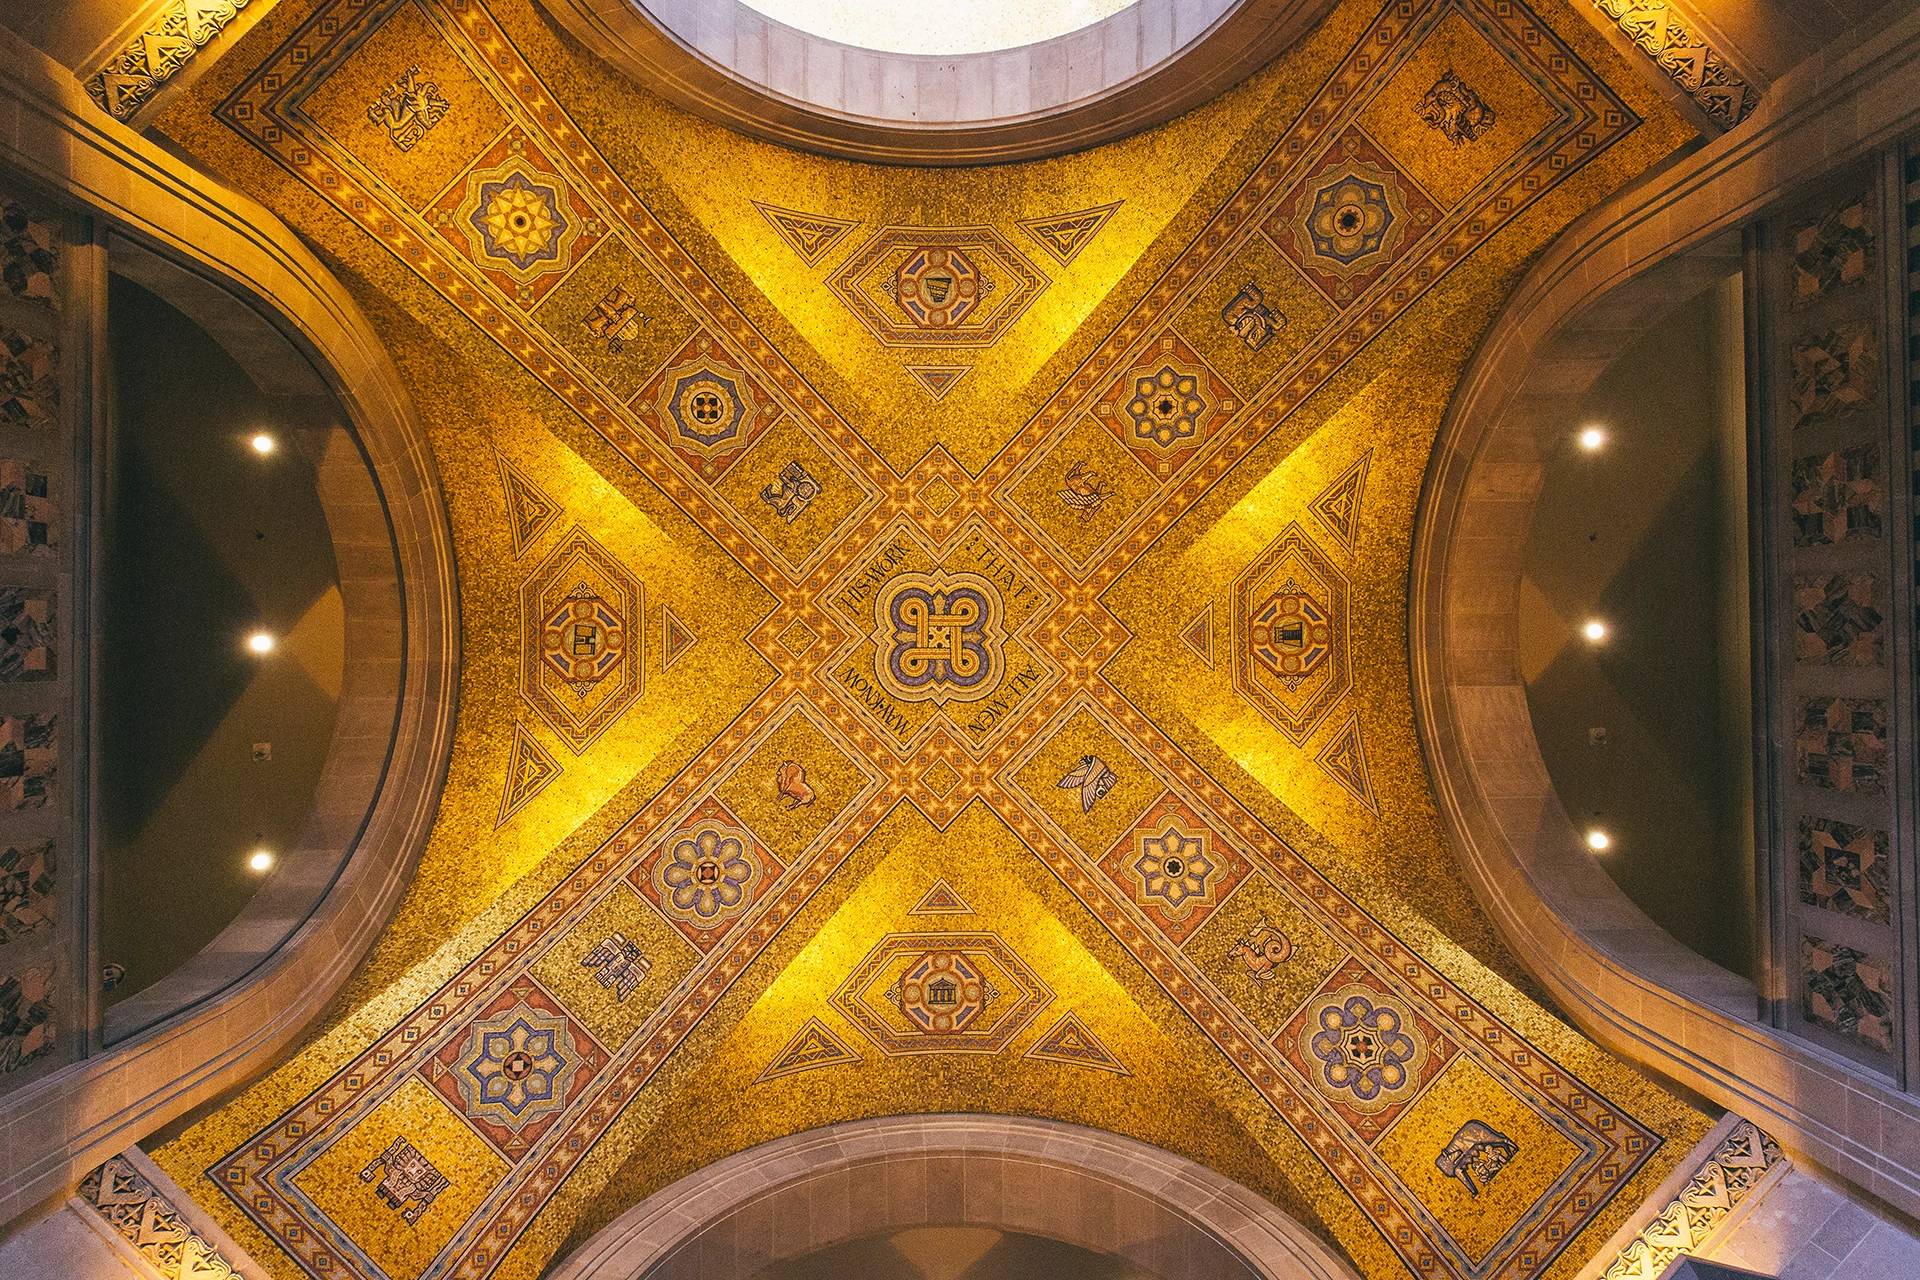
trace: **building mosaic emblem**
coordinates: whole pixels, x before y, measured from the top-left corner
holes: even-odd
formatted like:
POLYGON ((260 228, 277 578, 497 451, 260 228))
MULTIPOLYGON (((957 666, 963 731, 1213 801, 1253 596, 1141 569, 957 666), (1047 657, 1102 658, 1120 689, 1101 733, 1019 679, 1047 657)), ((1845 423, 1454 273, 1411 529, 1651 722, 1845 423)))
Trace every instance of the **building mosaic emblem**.
POLYGON ((832 1006, 889 1056, 942 1052, 997 1053, 1054 1000, 1052 989, 996 933, 894 933, 882 938, 841 984, 831 999, 832 1006))
POLYGON ((928 346, 985 347, 998 340, 1050 283, 1029 258, 991 226, 943 227, 890 226, 882 228, 828 278, 829 287, 883 345, 898 347, 928 346))
POLYGON ((1302 746, 1351 687, 1347 638, 1348 582, 1298 522, 1290 524, 1235 581, 1232 600, 1234 635, 1231 672, 1233 687, 1294 743, 1302 746))
POLYGON ((576 754, 586 749, 644 691, 643 632, 638 624, 644 616, 643 586, 583 529, 576 527, 535 570, 521 589, 525 632, 521 695, 576 754))
POLYGON ((895 577, 875 596, 877 675, 884 690, 902 701, 977 701, 992 692, 999 682, 1004 662, 1003 604, 997 587, 977 573, 936 571, 932 573, 906 572, 895 577))

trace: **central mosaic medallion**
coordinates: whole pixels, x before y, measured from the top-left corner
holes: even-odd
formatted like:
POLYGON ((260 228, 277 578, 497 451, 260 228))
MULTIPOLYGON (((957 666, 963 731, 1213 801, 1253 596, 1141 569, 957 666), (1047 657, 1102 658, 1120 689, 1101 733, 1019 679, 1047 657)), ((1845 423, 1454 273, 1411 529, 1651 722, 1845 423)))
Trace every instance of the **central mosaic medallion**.
POLYGON ((905 573, 893 578, 875 595, 877 674, 884 689, 903 701, 949 700, 976 701, 993 691, 1004 666, 1001 594, 993 584, 977 573, 905 573))
POLYGON ((1054 1000, 1053 992, 997 933, 904 933, 885 936, 844 980, 832 998, 831 1005, 888 1055, 946 1052, 997 1053, 1054 1000))
POLYGON ((943 547, 930 544, 913 524, 903 519, 891 526, 828 587, 820 602, 847 623, 848 640, 828 658, 823 675, 897 750, 911 750, 943 719, 977 749, 998 735, 1059 672, 1028 634, 1056 599, 1035 572, 977 519, 962 526, 943 547))
POLYGON ((896 271, 893 293, 896 301, 918 327, 933 330, 949 329, 961 324, 982 300, 985 285, 978 267, 962 250, 936 247, 919 247, 896 271))

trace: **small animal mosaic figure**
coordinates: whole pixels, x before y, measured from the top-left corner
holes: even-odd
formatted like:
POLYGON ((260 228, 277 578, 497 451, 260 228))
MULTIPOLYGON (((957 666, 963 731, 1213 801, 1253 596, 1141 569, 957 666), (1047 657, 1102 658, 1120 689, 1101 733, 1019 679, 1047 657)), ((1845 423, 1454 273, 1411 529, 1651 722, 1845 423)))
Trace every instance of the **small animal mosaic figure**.
POLYGON ((1498 1175, 1520 1148, 1513 1140, 1481 1121, 1471 1120, 1464 1123, 1434 1162, 1442 1174, 1460 1179, 1474 1197, 1498 1175))
POLYGON ((777 793, 786 803, 785 807, 789 810, 809 806, 815 801, 815 791, 808 785, 806 770, 798 761, 788 759, 783 761, 777 772, 775 781, 777 793))
POLYGON ((113 992, 125 978, 126 969, 118 963, 109 963, 102 967, 102 989, 106 992, 113 992))
POLYGON ((450 108, 434 82, 418 80, 418 67, 410 67, 401 77, 383 91, 367 108, 368 120, 385 126, 395 147, 403 152, 411 150, 427 133, 441 121, 450 108))
POLYGON ((1060 779, 1056 785, 1061 789, 1078 789, 1083 813, 1090 813, 1097 802, 1103 799, 1118 781, 1118 776, 1099 758, 1090 754, 1082 757, 1079 765, 1060 779))
POLYGON ((1113 494, 1113 489, 1099 474, 1086 470, 1086 459, 1081 459, 1074 462, 1063 478, 1063 486, 1056 495, 1069 507, 1075 510, 1082 522, 1089 521, 1113 494))
POLYGON ((804 512, 813 499, 821 493, 823 487, 805 469, 798 460, 788 463, 778 476, 779 488, 770 485, 763 487, 761 494, 762 501, 772 508, 785 523, 791 524, 804 512))
POLYGON ((582 319, 582 323, 595 338, 605 340, 608 354, 621 354, 625 343, 638 337, 643 327, 650 322, 650 317, 639 313, 634 298, 622 287, 616 286, 595 306, 594 310, 582 319))
POLYGON ((596 968, 595 979, 604 988, 614 992, 617 1003, 622 1003, 650 972, 651 962, 642 954, 638 945, 616 930, 600 941, 580 962, 583 967, 596 968))
POLYGON ((1229 959, 1236 958, 1243 960, 1251 976, 1258 981, 1269 981, 1275 976, 1276 968, 1290 958, 1294 946, 1286 934, 1274 927, 1262 915, 1245 936, 1235 942, 1229 952, 1229 959))
POLYGON ((1430 126, 1441 131, 1450 143, 1457 147, 1475 140, 1496 124, 1496 113, 1450 67, 1423 98, 1417 109, 1421 118, 1430 126))
POLYGON ((377 1175, 381 1179, 376 1191, 390 1209, 397 1210, 409 1225, 415 1224, 442 1191, 450 1186, 450 1180, 433 1167, 424 1156, 404 1138, 395 1138, 388 1148, 368 1164, 359 1174, 361 1181, 372 1183, 377 1175))
POLYGON ((1259 350, 1281 329, 1287 324, 1287 318, 1266 305, 1263 291, 1256 282, 1248 280, 1222 310, 1222 320, 1250 350, 1259 350))

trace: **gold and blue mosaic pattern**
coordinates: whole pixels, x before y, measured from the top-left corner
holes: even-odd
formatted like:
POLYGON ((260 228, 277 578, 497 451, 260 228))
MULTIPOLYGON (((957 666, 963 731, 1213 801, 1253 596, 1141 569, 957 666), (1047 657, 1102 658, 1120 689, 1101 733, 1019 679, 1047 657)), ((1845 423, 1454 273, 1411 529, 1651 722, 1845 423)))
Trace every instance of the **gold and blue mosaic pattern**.
MULTIPOLYGON (((1345 1206, 1328 1229, 1370 1271, 1477 1280, 1544 1275, 1599 1243, 1624 1209, 1614 1201, 1686 1124, 1610 1096, 1467 988, 1458 951, 1384 922, 1212 772, 1108 668, 1141 634, 1121 614, 1130 572, 1235 470, 1460 266, 1644 122, 1550 23, 1518 0, 1355 0, 1336 26, 1347 42, 1295 116, 1176 231, 1182 239, 1063 362, 1035 412, 998 435, 972 470, 938 442, 903 469, 777 347, 754 299, 733 296, 603 153, 495 13, 477 0, 319 0, 216 111, 509 357, 764 589, 769 606, 738 629, 767 678, 726 727, 509 928, 461 954, 453 975, 206 1171, 290 1264, 319 1277, 534 1275, 565 1231, 563 1195, 608 1182, 607 1140, 763 956, 792 953, 783 933, 909 812, 939 833, 995 829, 1015 843, 1169 1016, 1213 1046, 1216 1071, 1345 1206)), ((1071 996, 1080 980, 987 901, 959 853, 949 871, 902 884, 903 907, 797 1007, 750 1086, 774 1089, 942 1054, 1004 1059, 1144 1092, 1164 1069, 1071 996)), ((855 341, 926 363, 904 366, 936 399, 1027 340, 1128 205, 1087 199, 1044 217, 942 222, 892 213, 859 219, 752 202, 747 215, 816 276, 855 341)), ((1380 814, 1354 688, 1355 571, 1373 450, 1344 458, 1230 568, 1237 588, 1161 613, 1250 714, 1351 803, 1380 814)), ((654 683, 694 640, 661 591, 503 455, 495 464, 522 570, 520 696, 572 756, 519 741, 496 824, 506 824, 622 719, 648 713, 654 683)))

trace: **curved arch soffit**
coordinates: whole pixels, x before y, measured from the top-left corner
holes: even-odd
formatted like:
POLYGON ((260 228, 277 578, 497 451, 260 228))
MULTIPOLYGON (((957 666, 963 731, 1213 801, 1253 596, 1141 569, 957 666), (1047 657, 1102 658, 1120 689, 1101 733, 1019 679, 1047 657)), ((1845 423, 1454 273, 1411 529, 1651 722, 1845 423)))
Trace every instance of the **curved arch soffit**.
POLYGON ((389 356, 345 288, 266 207, 201 175, 98 110, 66 69, 0 27, 0 97, 11 111, 0 160, 94 219, 97 227, 157 252, 246 300, 312 363, 348 415, 380 500, 397 574, 390 580, 400 629, 384 722, 374 733, 391 735, 372 764, 376 778, 352 828, 332 838, 345 857, 312 908, 269 955, 189 1008, 0 1098, 0 1129, 11 1135, 10 1160, 0 1174, 0 1223, 76 1181, 87 1169, 269 1066, 341 987, 398 907, 430 832, 449 758, 457 703, 458 617, 451 531, 430 446, 389 356))
POLYGON ((958 55, 906 55, 845 45, 778 23, 737 0, 540 0, 555 20, 581 43, 651 92, 716 124, 783 145, 847 160, 903 165, 962 166, 1040 159, 1123 138, 1202 105, 1241 82, 1316 26, 1338 0, 1143 0, 1077 31, 1019 48, 958 55))
POLYGON ((1755 987, 1689 951, 1645 916, 1594 861, 1555 794, 1536 741, 1517 659, 1518 579, 1545 450, 1564 433, 1579 396, 1615 356, 1662 315, 1738 268, 1738 229, 1810 182, 1920 125, 1920 100, 1898 88, 1920 78, 1920 12, 1832 59, 1813 57, 1780 80, 1747 124, 1596 207, 1556 242, 1517 287, 1459 384, 1429 462, 1415 529, 1409 589, 1409 635, 1416 723, 1438 806, 1465 879, 1515 951, 1583 1030, 1613 1050, 1755 1121, 1788 1145, 1909 1214, 1920 1211, 1920 1101, 1774 1032, 1756 1018, 1755 987))
POLYGON ((1331 1249, 1261 1197, 1192 1161, 1146 1144, 1085 1127, 1038 1119, 982 1115, 927 1115, 860 1120, 797 1133, 729 1156, 666 1187, 619 1216, 549 1273, 552 1280, 679 1280, 680 1275, 713 1277, 711 1252, 695 1247, 709 1231, 727 1231, 742 1213, 808 1223, 807 1232, 775 1232, 774 1255, 741 1260, 739 1273, 873 1234, 920 1226, 972 1226, 1026 1232, 1127 1259, 1169 1280, 1199 1280, 1245 1274, 1264 1280, 1359 1280, 1354 1270, 1331 1249), (916 1186, 918 1196, 863 1199, 851 1212, 816 1214, 808 1208, 821 1183, 834 1186, 843 1205, 859 1172, 885 1165, 884 1186, 916 1186), (949 1215, 930 1211, 927 1187, 950 1184, 989 1189, 954 1197, 949 1215))

